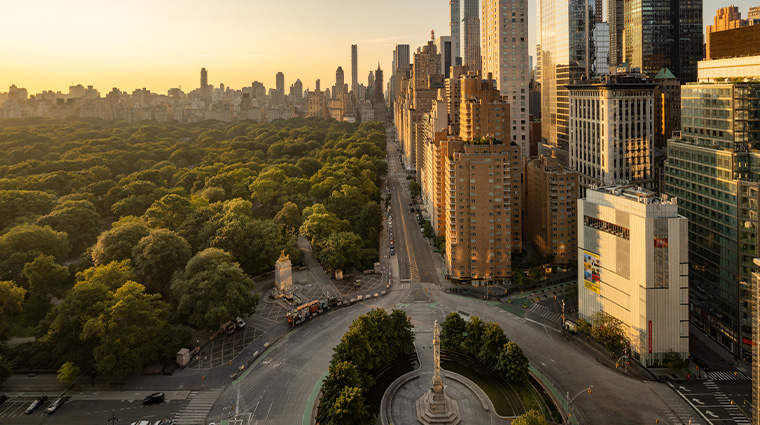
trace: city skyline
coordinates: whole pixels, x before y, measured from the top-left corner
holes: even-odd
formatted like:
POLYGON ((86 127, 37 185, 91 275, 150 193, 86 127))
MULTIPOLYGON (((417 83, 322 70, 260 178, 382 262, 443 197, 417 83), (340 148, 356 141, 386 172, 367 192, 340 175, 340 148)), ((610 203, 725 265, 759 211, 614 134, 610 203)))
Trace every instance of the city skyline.
MULTIPOLYGON (((412 50, 426 43, 431 29, 438 36, 449 35, 449 2, 434 0, 420 0, 412 3, 390 0, 371 10, 366 19, 356 19, 355 3, 345 0, 328 0, 319 4, 297 0, 287 10, 299 10, 301 15, 292 17, 287 31, 251 17, 275 15, 283 11, 274 4, 245 4, 236 0, 225 0, 216 7, 221 13, 209 13, 206 3, 166 1, 159 3, 142 0, 121 4, 102 3, 91 0, 79 0, 63 3, 43 0, 36 2, 13 2, 2 8, 6 15, 28 19, 10 19, 0 29, 0 37, 13 42, 0 44, 0 55, 14 60, 0 62, 0 91, 13 84, 26 88, 32 94, 47 90, 66 92, 71 84, 93 85, 103 94, 114 87, 129 91, 144 87, 158 94, 179 86, 188 91, 198 87, 198 69, 205 67, 209 74, 209 84, 238 88, 249 86, 252 81, 261 81, 266 87, 275 87, 275 73, 284 72, 287 87, 299 78, 307 89, 314 89, 316 79, 328 80, 338 66, 351 69, 351 44, 357 44, 360 50, 358 68, 361 75, 376 68, 379 61, 382 69, 390 73, 392 52, 396 44, 409 44, 412 50), (330 22, 343 22, 343 26, 329 25, 330 22)), ((535 49, 538 42, 536 2, 529 5, 529 54, 535 57, 535 49)), ((711 23, 716 10, 726 5, 718 0, 704 0, 703 27, 711 23)), ((741 0, 734 3, 745 18, 753 0, 741 0)))

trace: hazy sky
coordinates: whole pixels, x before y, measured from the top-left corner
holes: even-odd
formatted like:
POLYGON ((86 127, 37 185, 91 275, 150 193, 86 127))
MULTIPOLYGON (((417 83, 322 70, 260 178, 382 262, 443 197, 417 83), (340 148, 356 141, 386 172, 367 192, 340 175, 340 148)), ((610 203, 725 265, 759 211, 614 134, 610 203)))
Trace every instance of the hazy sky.
MULTIPOLYGON (((5 0, 0 8, 4 17, 0 34, 0 92, 12 84, 27 88, 32 93, 50 89, 67 92, 70 84, 93 85, 104 94, 114 87, 130 91, 142 87, 161 93, 172 87, 181 86, 186 91, 199 87, 199 68, 204 67, 209 71, 209 83, 217 86, 221 83, 237 89, 257 80, 273 88, 276 73, 281 70, 285 75, 286 90, 299 77, 306 87, 313 88, 315 80, 320 77, 323 88, 334 84, 336 67, 343 66, 347 84, 351 82, 350 45, 358 44, 359 82, 366 84, 369 70, 381 65, 387 82, 395 43, 410 44, 412 51, 429 39, 431 29, 437 35, 448 35, 449 0, 222 0, 208 1, 186 0, 5 0)), ((531 55, 537 43, 535 1, 529 0, 531 55)), ((720 0, 704 0, 705 22, 711 23, 716 9, 727 4, 720 0)), ((735 3, 744 17, 755 0, 741 0, 735 3)))

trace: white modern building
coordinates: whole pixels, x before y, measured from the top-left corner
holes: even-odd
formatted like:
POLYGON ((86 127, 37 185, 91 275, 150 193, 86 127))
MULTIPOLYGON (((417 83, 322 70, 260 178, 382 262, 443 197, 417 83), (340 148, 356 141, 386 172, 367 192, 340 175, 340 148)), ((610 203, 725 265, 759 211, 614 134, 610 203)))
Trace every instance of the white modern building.
POLYGON ((512 142, 520 146, 523 156, 529 156, 530 143, 529 98, 530 68, 528 50, 528 11, 527 0, 482 0, 482 29, 481 46, 483 75, 492 74, 502 95, 507 97, 510 105, 512 142))
POLYGON ((601 312, 621 320, 631 349, 630 356, 646 367, 662 366, 667 355, 672 350, 685 358, 689 351, 688 274, 688 220, 678 214, 676 199, 659 198, 652 192, 633 186, 607 186, 588 189, 586 198, 578 200, 578 282, 579 316, 589 321, 593 314, 601 312))
POLYGON ((642 78, 630 76, 606 76, 602 78, 568 86, 569 90, 569 166, 580 173, 580 183, 584 187, 630 183, 650 188, 654 183, 652 168, 652 151, 654 132, 654 84, 642 78))

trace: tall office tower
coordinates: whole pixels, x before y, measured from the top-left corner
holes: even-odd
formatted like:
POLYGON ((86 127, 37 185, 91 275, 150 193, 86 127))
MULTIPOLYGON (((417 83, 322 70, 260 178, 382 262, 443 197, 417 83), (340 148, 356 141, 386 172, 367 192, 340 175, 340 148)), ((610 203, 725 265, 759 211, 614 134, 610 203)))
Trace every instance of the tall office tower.
POLYGON ((449 78, 450 67, 454 64, 453 47, 453 40, 451 36, 440 36, 435 40, 435 44, 437 49, 441 56, 441 69, 440 73, 445 77, 443 78, 449 78))
POLYGON ((627 182, 641 186, 652 187, 652 146, 654 134, 654 93, 655 85, 641 77, 621 76, 606 78, 573 84, 569 88, 569 128, 570 132, 569 167, 579 172, 581 185, 587 188, 591 186, 619 184, 627 182))
POLYGON ((284 80, 284 75, 281 71, 276 74, 276 91, 277 91, 284 94, 284 89, 285 85, 284 80))
POLYGON ((303 85, 300 79, 297 79, 295 83, 293 85, 293 93, 290 95, 294 95, 295 99, 299 101, 303 99, 303 85))
POLYGON ((512 278, 511 254, 522 250, 521 222, 521 154, 520 147, 508 141, 488 140, 466 141, 455 140, 447 142, 447 152, 443 166, 445 203, 446 266, 453 281, 469 281, 475 285, 512 278))
POLYGON ((580 80, 584 76, 588 77, 591 57, 588 34, 593 30, 593 23, 588 20, 592 15, 587 3, 573 0, 545 0, 540 2, 541 60, 541 73, 542 143, 548 147, 562 149, 557 153, 561 163, 567 163, 569 110, 567 86, 580 80))
POLYGON ((446 79, 445 83, 446 93, 446 98, 448 103, 447 110, 449 116, 450 134, 458 135, 460 131, 460 117, 461 95, 461 77, 468 74, 469 70, 469 67, 460 65, 456 65, 450 68, 450 77, 446 79))
POLYGON ((315 85, 316 91, 320 91, 320 79, 317 79, 315 85))
POLYGON ((344 73, 343 68, 339 66, 336 71, 336 82, 333 88, 332 95, 334 99, 338 99, 342 97, 344 86, 344 73))
POLYGON ((460 88, 461 92, 459 138, 466 141, 477 140, 485 137, 503 141, 512 140, 510 133, 510 107, 506 96, 502 96, 496 87, 490 73, 483 81, 477 73, 471 71, 460 77, 460 88))
POLYGON ((608 61, 610 66, 616 66, 620 65, 624 62, 623 57, 623 36, 625 24, 624 17, 624 0, 607 0, 607 22, 609 26, 609 50, 608 61))
MULTIPOLYGON (((668 140, 665 173, 665 193, 678 198, 679 212, 689 219, 690 299, 693 323, 738 357, 746 360, 750 358, 753 349, 750 286, 754 258, 758 257, 758 206, 760 202, 760 158, 760 121, 752 118, 760 115, 760 107, 756 101, 760 96, 760 82, 715 83, 681 85, 681 136, 668 140)), ((731 74, 725 62, 717 71, 731 74)))
POLYGON ((408 44, 397 44, 393 52, 393 56, 391 73, 389 99, 390 102, 395 102, 398 92, 401 78, 397 77, 397 70, 407 67, 410 63, 410 52, 408 44))
POLYGON ((453 51, 452 56, 455 60, 462 57, 461 36, 460 1, 464 0, 449 0, 450 8, 450 35, 452 38, 453 46, 452 44, 453 51))
POLYGON ((480 17, 479 4, 479 0, 460 0, 460 44, 462 64, 468 66, 473 70, 477 71, 481 71, 480 17))
POLYGON ((593 34, 593 44, 595 48, 594 55, 594 59, 592 63, 592 75, 597 76, 609 74, 609 63, 610 41, 609 25, 605 22, 595 23, 593 34))
POLYGON ((375 78, 374 89, 374 99, 373 103, 375 120, 385 122, 386 116, 386 111, 384 95, 383 90, 384 87, 383 82, 383 72, 380 67, 380 65, 378 62, 378 67, 374 74, 375 78))
POLYGON ((697 81, 697 62, 703 58, 702 0, 645 0, 635 1, 629 0, 624 3, 625 29, 623 39, 623 60, 633 68, 637 68, 652 78, 661 68, 669 68, 682 83, 697 81))
POLYGON ((589 322, 593 314, 601 312, 622 322, 625 338, 630 344, 630 356, 645 367, 664 366, 671 351, 685 358, 689 356, 689 309, 685 301, 690 291, 689 280, 689 256, 686 248, 691 238, 687 233, 690 220, 678 214, 680 203, 634 186, 608 186, 588 191, 586 198, 578 201, 577 221, 578 247, 577 251, 579 316, 589 322))
POLYGON ((374 87, 375 80, 374 71, 370 70, 369 72, 368 79, 368 87, 374 87))
POLYGON ((570 264, 577 256, 576 220, 577 201, 579 194, 579 178, 578 173, 561 165, 556 157, 542 156, 536 158, 526 159, 523 176, 524 182, 523 207, 523 237, 526 242, 531 242, 543 256, 552 256, 554 264, 570 264))
POLYGON ((358 56, 357 49, 358 49, 357 45, 351 45, 351 63, 352 69, 351 67, 352 76, 351 74, 352 82, 351 89, 355 98, 356 98, 358 91, 358 56))
POLYGON ((604 22, 603 11, 603 0, 595 0, 594 11, 594 13, 595 23, 599 23, 604 22))
POLYGON ((523 156, 529 156, 530 126, 529 120, 530 100, 529 94, 530 74, 528 47, 528 0, 482 0, 482 67, 484 75, 492 74, 502 95, 506 97, 510 105, 511 119, 511 141, 521 146, 523 156))
POLYGON ((200 87, 205 89, 208 85, 208 76, 206 68, 202 68, 200 74, 200 87))

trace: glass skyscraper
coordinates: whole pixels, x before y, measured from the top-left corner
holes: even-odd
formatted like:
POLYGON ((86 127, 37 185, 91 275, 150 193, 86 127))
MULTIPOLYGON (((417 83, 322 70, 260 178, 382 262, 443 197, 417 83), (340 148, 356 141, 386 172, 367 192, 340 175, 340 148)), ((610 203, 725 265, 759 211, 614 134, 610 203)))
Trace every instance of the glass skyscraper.
POLYGON ((697 80, 697 62, 703 58, 702 0, 626 0, 624 4, 623 60, 631 66, 640 68, 642 72, 652 77, 663 68, 669 68, 681 82, 693 82, 697 80))
POLYGON ((590 74, 591 58, 590 52, 593 52, 593 39, 586 34, 592 34, 594 23, 593 5, 589 4, 589 0, 542 0, 540 4, 541 84, 542 144, 567 150, 569 142, 568 128, 569 116, 569 93, 566 86, 573 83, 590 74))
POLYGON ((750 359, 752 350, 751 297, 750 287, 754 258, 758 257, 758 206, 760 202, 760 153, 756 149, 760 149, 760 83, 707 84, 682 85, 681 96, 681 138, 668 140, 668 156, 665 172, 665 193, 678 199, 679 213, 689 218, 690 307, 692 323, 707 333, 740 358, 750 359))

